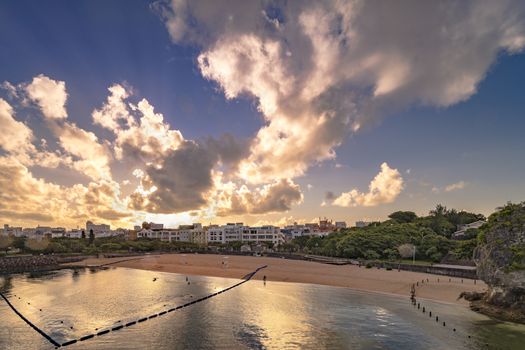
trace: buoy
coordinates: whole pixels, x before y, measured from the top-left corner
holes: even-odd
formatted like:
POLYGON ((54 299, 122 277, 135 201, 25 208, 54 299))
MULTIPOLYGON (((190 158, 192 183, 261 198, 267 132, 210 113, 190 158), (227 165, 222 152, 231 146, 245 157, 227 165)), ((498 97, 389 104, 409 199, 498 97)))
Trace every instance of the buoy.
POLYGON ((436 322, 440 321, 439 320, 438 316, 436 316, 436 322))
POLYGON ((457 329, 453 328, 453 331, 456 332, 456 330, 457 329))
POLYGON ((446 325, 444 321, 443 324, 444 328, 446 325))

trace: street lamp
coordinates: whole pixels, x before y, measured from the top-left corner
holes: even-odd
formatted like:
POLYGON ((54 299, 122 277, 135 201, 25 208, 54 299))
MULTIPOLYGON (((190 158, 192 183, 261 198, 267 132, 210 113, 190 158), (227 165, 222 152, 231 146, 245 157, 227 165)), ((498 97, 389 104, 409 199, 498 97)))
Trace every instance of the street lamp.
MULTIPOLYGON (((416 247, 414 243, 413 250, 413 266, 415 263, 415 261, 416 247)), ((422 236, 420 241, 420 245, 422 245, 424 238, 428 236, 429 235, 431 234, 427 234, 422 236)))

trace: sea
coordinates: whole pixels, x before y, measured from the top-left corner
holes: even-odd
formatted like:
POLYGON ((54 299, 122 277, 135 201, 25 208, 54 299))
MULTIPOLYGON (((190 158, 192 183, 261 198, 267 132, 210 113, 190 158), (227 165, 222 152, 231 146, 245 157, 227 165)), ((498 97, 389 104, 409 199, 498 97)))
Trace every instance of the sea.
POLYGON ((243 280, 200 276, 195 276, 113 267, 107 267, 18 274, 0 277, 0 291, 20 314, 54 341, 55 345, 31 327, 0 297, 0 349, 53 349, 68 342, 78 341, 63 348, 70 349, 403 349, 525 349, 525 326, 495 320, 455 305, 419 299, 419 308, 404 297, 358 291, 346 288, 307 284, 251 280, 218 294, 243 280), (203 300, 199 299, 209 295, 213 296, 203 300))

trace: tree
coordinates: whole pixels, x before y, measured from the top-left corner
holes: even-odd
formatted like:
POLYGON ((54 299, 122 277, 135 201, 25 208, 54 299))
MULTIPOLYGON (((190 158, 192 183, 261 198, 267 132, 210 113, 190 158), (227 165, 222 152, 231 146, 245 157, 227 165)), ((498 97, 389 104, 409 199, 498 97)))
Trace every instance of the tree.
POLYGON ((90 229, 89 236, 89 245, 93 244, 95 237, 93 230, 94 229, 90 229))
POLYGON ((414 253, 415 247, 413 244, 406 243, 397 247, 397 249, 399 253, 402 258, 408 258, 412 257, 414 253))
POLYGON ((432 216, 438 217, 439 216, 446 216, 444 215, 448 212, 446 207, 440 204, 438 204, 435 209, 431 210, 430 210, 429 214, 432 216))
POLYGON ((0 235, 0 249, 5 250, 6 253, 6 255, 9 248, 12 244, 13 243, 13 239, 12 238, 8 236, 4 236, 0 235))
POLYGON ((28 250, 33 253, 36 253, 44 251, 48 246, 50 242, 48 239, 43 239, 39 240, 35 239, 27 239, 25 242, 25 249, 28 250))
POLYGON ((390 218, 398 222, 399 223, 410 223, 414 221, 417 217, 417 216, 414 212, 410 211, 397 211, 387 216, 390 218))
POLYGON ((82 230, 81 234, 81 238, 84 239, 86 238, 86 235, 84 230, 82 230))

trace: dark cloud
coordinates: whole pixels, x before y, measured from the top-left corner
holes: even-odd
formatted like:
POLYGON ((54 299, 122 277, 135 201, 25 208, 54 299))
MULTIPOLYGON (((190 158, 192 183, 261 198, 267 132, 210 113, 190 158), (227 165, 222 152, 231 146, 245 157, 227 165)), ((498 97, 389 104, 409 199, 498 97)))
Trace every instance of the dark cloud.
POLYGON ((0 210, 0 217, 5 218, 10 220, 15 219, 26 220, 34 222, 51 222, 55 219, 51 215, 34 212, 19 212, 8 210, 0 210))
POLYGON ((230 168, 234 168, 246 153, 246 143, 227 134, 218 139, 208 138, 202 142, 184 140, 177 149, 167 152, 164 158, 157 164, 148 166, 144 171, 145 175, 141 180, 143 188, 147 189, 154 186, 158 189, 146 196, 136 192, 130 196, 130 208, 157 213, 172 213, 198 209, 208 204, 208 193, 213 187, 212 170, 218 166, 219 162, 230 168))

